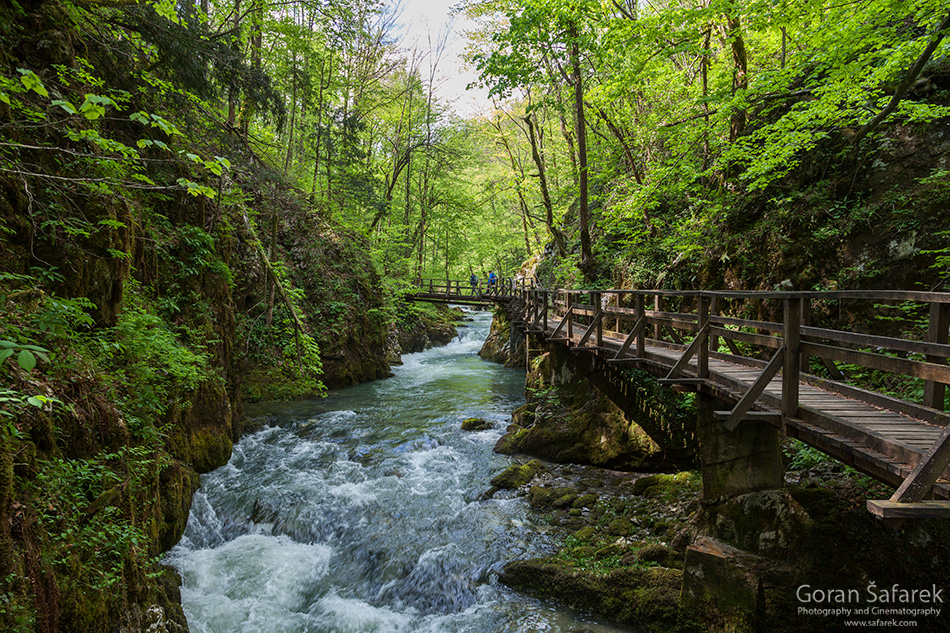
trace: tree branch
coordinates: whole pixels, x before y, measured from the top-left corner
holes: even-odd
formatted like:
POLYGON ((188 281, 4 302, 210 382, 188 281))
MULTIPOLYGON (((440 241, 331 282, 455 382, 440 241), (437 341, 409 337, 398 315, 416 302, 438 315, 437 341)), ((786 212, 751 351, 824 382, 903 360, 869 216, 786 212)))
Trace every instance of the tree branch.
POLYGON ((930 37, 930 42, 903 80, 884 109, 880 112, 868 123, 860 129, 855 134, 851 142, 855 146, 872 131, 897 108, 898 104, 912 86, 944 36, 944 32, 950 27, 950 13, 948 13, 938 28, 930 37))

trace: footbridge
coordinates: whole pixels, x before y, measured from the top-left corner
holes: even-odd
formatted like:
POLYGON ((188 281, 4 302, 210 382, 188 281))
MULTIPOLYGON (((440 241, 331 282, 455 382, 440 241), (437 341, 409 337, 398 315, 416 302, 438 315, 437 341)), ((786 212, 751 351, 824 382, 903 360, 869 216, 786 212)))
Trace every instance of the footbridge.
POLYGON ((743 429, 760 435, 764 424, 778 435, 792 437, 897 489, 888 500, 867 500, 868 510, 884 519, 950 517, 950 416, 945 412, 946 385, 950 383, 948 332, 950 328, 950 293, 899 291, 771 292, 546 289, 509 282, 495 293, 445 283, 416 294, 417 299, 453 302, 503 303, 515 325, 545 343, 566 346, 572 353, 593 355, 612 382, 622 389, 625 368, 633 367, 651 373, 670 389, 705 393, 724 405, 711 413, 719 433, 714 442, 725 455, 716 456, 701 446, 704 471, 716 460, 742 460, 743 429))
POLYGON ((404 297, 408 300, 435 303, 447 303, 485 307, 489 307, 496 304, 506 305, 518 295, 518 286, 513 279, 499 279, 493 283, 479 281, 472 285, 469 281, 446 279, 435 280, 431 279, 416 279, 413 285, 413 290, 404 297))

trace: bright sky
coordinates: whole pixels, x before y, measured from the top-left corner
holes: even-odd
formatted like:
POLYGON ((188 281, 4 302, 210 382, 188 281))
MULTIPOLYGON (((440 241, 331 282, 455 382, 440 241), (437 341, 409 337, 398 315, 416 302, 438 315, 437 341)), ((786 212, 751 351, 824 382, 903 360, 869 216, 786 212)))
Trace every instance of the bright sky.
MULTIPOLYGON (((397 21, 402 28, 398 34, 402 39, 402 48, 409 52, 417 41, 420 52, 428 50, 430 33, 433 42, 437 41, 439 34, 450 28, 446 49, 437 68, 437 92, 443 100, 451 103, 459 116, 466 118, 485 113, 492 107, 486 91, 475 88, 466 92, 466 85, 474 82, 477 76, 474 70, 466 69, 461 57, 466 44, 464 31, 472 28, 474 24, 461 15, 450 16, 450 10, 459 0, 390 0, 391 6, 399 5, 401 13, 397 21)), ((428 73, 429 63, 427 58, 421 65, 420 70, 425 79, 428 73)))

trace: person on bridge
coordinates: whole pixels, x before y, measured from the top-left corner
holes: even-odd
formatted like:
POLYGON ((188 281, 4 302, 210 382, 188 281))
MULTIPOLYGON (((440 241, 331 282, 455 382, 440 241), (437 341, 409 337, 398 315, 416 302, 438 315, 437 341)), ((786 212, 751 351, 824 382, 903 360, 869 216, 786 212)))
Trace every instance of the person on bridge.
POLYGON ((478 277, 473 272, 470 277, 470 282, 472 289, 472 295, 476 294, 476 291, 479 281, 478 277))
POLYGON ((488 281, 489 287, 493 289, 496 285, 497 281, 497 277, 493 271, 492 270, 489 274, 488 281))

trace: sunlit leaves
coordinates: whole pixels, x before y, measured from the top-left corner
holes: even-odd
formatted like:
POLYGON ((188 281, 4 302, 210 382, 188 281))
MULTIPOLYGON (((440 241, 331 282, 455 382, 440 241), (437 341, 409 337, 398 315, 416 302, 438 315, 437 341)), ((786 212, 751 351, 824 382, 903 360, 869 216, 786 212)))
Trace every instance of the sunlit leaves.
POLYGON ((48 97, 49 94, 42 81, 36 73, 31 70, 20 68, 17 69, 21 76, 20 81, 26 89, 34 92, 44 97, 48 97))

